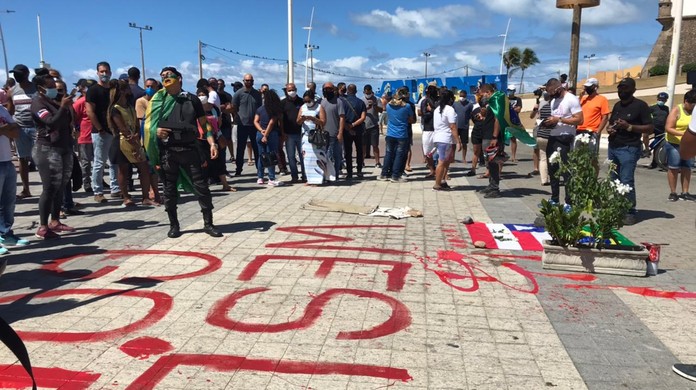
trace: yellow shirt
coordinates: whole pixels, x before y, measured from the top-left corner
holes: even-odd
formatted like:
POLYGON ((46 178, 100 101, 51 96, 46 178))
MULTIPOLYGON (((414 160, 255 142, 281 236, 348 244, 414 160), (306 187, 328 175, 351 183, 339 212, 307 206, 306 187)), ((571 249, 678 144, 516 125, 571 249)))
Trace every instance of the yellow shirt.
POLYGON ((679 117, 676 124, 676 131, 680 133, 680 135, 675 135, 667 133, 666 138, 667 142, 674 144, 680 144, 681 140, 683 134, 687 129, 691 120, 691 116, 683 109, 683 104, 679 104, 679 117))

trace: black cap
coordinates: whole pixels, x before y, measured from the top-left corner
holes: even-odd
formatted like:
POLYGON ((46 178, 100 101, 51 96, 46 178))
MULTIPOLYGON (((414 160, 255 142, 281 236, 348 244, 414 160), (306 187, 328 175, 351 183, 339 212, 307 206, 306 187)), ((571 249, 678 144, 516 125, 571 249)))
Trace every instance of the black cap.
POLYGON ((88 88, 97 83, 95 80, 89 79, 79 79, 74 85, 77 87, 88 87, 88 88))
POLYGON ((629 77, 626 77, 619 82, 618 87, 624 86, 627 87, 632 88, 636 88, 636 84, 634 79, 629 77))
POLYGON ((118 80, 128 80, 128 74, 124 73, 123 72, 120 76, 119 74, 118 80))
POLYGON ((26 65, 22 64, 18 64, 14 66, 14 68, 9 72, 17 72, 29 74, 30 73, 28 68, 26 65))

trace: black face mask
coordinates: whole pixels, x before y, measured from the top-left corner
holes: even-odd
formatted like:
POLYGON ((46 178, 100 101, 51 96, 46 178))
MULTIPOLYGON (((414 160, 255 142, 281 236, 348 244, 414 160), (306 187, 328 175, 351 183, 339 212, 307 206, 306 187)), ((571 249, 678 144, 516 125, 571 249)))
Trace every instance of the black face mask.
POLYGON ((633 95, 633 93, 628 91, 619 91, 618 94, 618 98, 619 96, 620 100, 626 100, 630 99, 633 95))
POLYGON ((325 89, 321 92, 323 92, 323 96, 328 99, 333 99, 335 95, 335 91, 332 89, 325 89))
POLYGON ((554 94, 550 96, 555 99, 556 98, 560 98, 563 90, 561 89, 563 88, 558 88, 554 93, 554 94))
POLYGON ((587 93, 589 95, 593 94, 595 91, 596 90, 594 86, 590 86, 592 87, 585 87, 584 89, 586 94, 587 93))
POLYGON ((65 95, 64 93, 58 93, 56 96, 55 100, 57 101, 61 101, 65 95))
POLYGON ((22 72, 14 72, 14 78, 18 83, 24 82, 28 80, 28 74, 26 74, 22 72))

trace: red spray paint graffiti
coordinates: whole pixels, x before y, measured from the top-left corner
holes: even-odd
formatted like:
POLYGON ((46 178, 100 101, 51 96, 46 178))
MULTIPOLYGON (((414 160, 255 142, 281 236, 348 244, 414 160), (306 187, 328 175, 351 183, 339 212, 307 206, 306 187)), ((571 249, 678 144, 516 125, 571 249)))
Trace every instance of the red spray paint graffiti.
POLYGON ((212 325, 235 331, 261 333, 274 333, 297 329, 306 329, 312 326, 321 315, 324 307, 331 299, 343 295, 352 295, 363 298, 375 299, 385 303, 391 308, 392 312, 388 320, 370 329, 357 331, 339 332, 336 339, 374 339, 398 332, 408 327, 411 323, 410 311, 404 304, 393 298, 377 292, 349 289, 331 289, 314 297, 307 306, 302 317, 296 320, 278 324, 260 324, 246 323, 230 319, 227 314, 241 299, 249 295, 256 294, 271 290, 267 288, 254 288, 236 292, 216 303, 210 311, 206 321, 212 325))
MULTIPOLYGON (((59 368, 47 368, 33 367, 33 372, 38 385, 42 388, 58 389, 65 390, 82 390, 87 389, 98 380, 101 375, 96 373, 75 371, 71 371, 59 368)), ((31 379, 21 365, 0 365, 0 388, 10 388, 19 389, 32 387, 32 383, 31 379)))
MULTIPOLYGON (((159 276, 148 276, 147 278, 163 281, 192 278, 212 273, 219 269, 223 262, 218 258, 211 255, 195 252, 178 251, 156 250, 109 250, 101 253, 81 254, 55 260, 41 267, 41 269, 54 272, 62 276, 71 278, 76 275, 69 270, 64 270, 63 266, 78 259, 90 256, 102 255, 103 259, 100 261, 114 260, 126 257, 141 255, 157 255, 195 257, 200 259, 208 263, 204 267, 196 271, 183 274, 159 276)), ((119 268, 116 266, 106 266, 98 270, 85 276, 76 277, 81 280, 89 280, 98 278, 108 274, 119 268)))
POLYGON ((158 358, 157 362, 127 387, 127 390, 141 390, 152 389, 178 366, 198 366, 221 372, 233 372, 239 370, 246 370, 286 374, 327 375, 345 375, 370 377, 404 381, 408 381, 412 379, 407 370, 395 368, 369 365, 326 362, 313 362, 261 359, 252 359, 241 356, 217 355, 174 354, 158 358))
POLYGON ((141 337, 127 342, 119 347, 119 349, 128 355, 143 360, 148 358, 152 355, 160 355, 174 350, 174 347, 169 343, 161 339, 149 337, 141 337))
POLYGON ((261 268, 266 262, 274 260, 293 261, 320 261, 321 264, 314 275, 318 278, 326 278, 337 262, 368 265, 378 265, 391 266, 392 270, 384 271, 388 276, 387 283, 387 290, 396 292, 401 291, 405 283, 406 276, 412 265, 406 262, 385 260, 365 260, 354 258, 326 257, 314 256, 295 256, 273 255, 259 255, 247 265, 239 275, 238 280, 243 281, 249 281, 255 277, 261 268))
MULTIPOLYGON (((114 297, 131 297, 151 299, 153 306, 143 318, 122 327, 110 330, 90 332, 57 332, 17 331, 24 341, 82 342, 95 342, 114 339, 146 328, 160 321, 172 308, 172 297, 162 292, 152 291, 120 290, 102 289, 68 289, 66 290, 55 290, 43 292, 33 297, 35 299, 74 295, 92 295, 98 298, 113 296, 114 297)), ((0 298, 0 304, 11 303, 29 296, 31 294, 21 294, 0 298)))
POLYGON ((351 238, 325 233, 319 233, 314 230, 323 229, 403 229, 405 225, 326 225, 324 226, 303 226, 281 227, 276 230, 297 234, 301 234, 313 237, 318 237, 318 239, 305 240, 299 241, 287 241, 280 243, 273 243, 265 245, 268 248, 311 249, 331 250, 371 252, 383 254, 404 255, 409 253, 399 250, 370 247, 354 247, 348 246, 326 245, 333 242, 349 242, 354 240, 351 238))

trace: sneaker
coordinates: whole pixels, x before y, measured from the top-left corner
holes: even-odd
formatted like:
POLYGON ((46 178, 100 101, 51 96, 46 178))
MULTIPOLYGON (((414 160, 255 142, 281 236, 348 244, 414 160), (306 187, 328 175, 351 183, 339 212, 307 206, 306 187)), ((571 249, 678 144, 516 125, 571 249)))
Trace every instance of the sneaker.
POLYGON ((696 196, 691 194, 687 192, 688 193, 683 193, 679 196, 684 200, 691 201, 696 201, 696 196))
POLYGON ((448 184, 447 182, 443 182, 441 183, 441 187, 442 187, 446 189, 451 189, 451 188, 448 184))
POLYGON ((274 187, 283 186, 284 184, 284 182, 277 180, 269 180, 268 185, 270 187, 274 187))
POLYGON ((257 184, 260 185, 264 185, 264 180, 260 178, 258 179, 257 180, 257 184))
POLYGON ((678 201, 681 198, 675 193, 670 193, 668 197, 668 200, 672 202, 678 201))
POLYGON ((387 181, 390 179, 385 176, 381 176, 381 175, 377 177, 377 180, 380 181, 387 181))
POLYGON ((436 185, 432 187, 433 191, 450 191, 453 190, 449 187, 446 187, 442 185, 438 186, 436 185))
POLYGON ((635 214, 628 214, 624 217, 623 222, 623 224, 627 226, 633 225, 637 222, 635 214))
POLYGON ((103 194, 98 194, 94 196, 94 201, 98 203, 106 203, 107 201, 103 194))
POLYGON ((64 210, 64 213, 67 215, 83 215, 84 213, 84 212, 79 210, 74 207, 74 208, 64 210))
POLYGON ((5 246, 24 246, 29 245, 29 241, 24 239, 22 239, 17 236, 14 233, 10 232, 6 234, 1 236, 0 237, 0 244, 4 245, 5 246))
POLYGON ((88 188, 84 188, 84 192, 89 194, 93 194, 94 192, 92 188, 90 187, 86 187, 88 188))
POLYGON ((39 228, 35 234, 37 238, 46 240, 57 239, 61 237, 56 233, 46 227, 39 227, 39 228))
POLYGON ((493 198, 500 198, 501 196, 501 194, 499 190, 495 190, 493 189, 485 193, 484 198, 488 199, 493 198))
MULTIPOLYGON (((548 202, 551 206, 555 206, 559 203, 553 200, 549 200, 548 202)), ((537 206, 540 208, 542 207, 542 205, 540 202, 537 206)))
POLYGON ((398 178, 393 178, 393 177, 389 180, 393 183, 405 183, 409 181, 403 176, 402 176, 398 178))
POLYGON ((115 192, 112 192, 110 195, 111 198, 115 199, 119 199, 123 197, 122 193, 119 191, 115 192))
POLYGON ((488 186, 484 187, 483 187, 476 189, 476 192, 484 194, 488 193, 487 192, 493 191, 495 190, 488 186))
POLYGON ((376 163, 374 167, 377 168, 382 168, 382 165, 380 163, 376 163))
POLYGON ((59 221, 56 225, 52 226, 49 225, 49 230, 53 231, 54 232, 74 232, 76 229, 60 222, 59 221))
POLYGON ((571 205, 566 203, 563 207, 563 212, 566 213, 570 213, 572 211, 572 207, 571 205))

